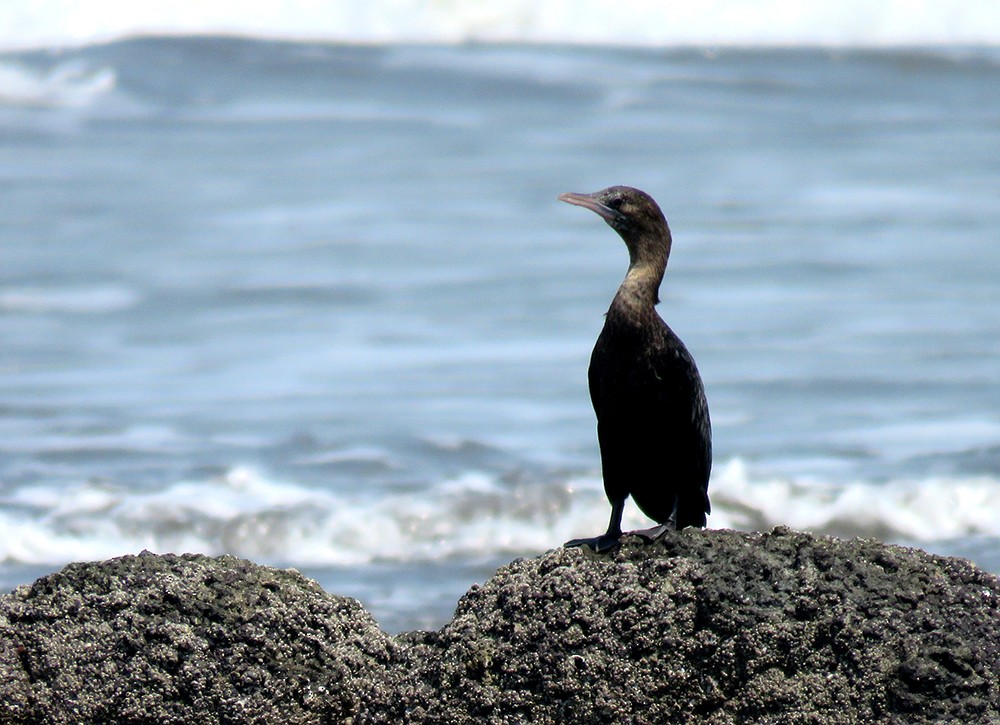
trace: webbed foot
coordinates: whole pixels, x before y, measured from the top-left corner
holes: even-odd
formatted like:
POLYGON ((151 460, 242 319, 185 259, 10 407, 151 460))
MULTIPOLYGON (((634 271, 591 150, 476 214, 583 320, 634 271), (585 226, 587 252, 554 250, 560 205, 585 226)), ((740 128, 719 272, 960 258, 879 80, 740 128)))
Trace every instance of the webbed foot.
POLYGON ((673 528, 670 521, 651 528, 626 532, 627 535, 632 535, 637 536, 649 542, 656 541, 673 528))
POLYGON ((613 536, 605 534, 597 537, 574 539, 565 543, 564 548, 570 548, 584 546, 589 547, 597 553, 606 553, 612 551, 620 546, 620 536, 613 536))

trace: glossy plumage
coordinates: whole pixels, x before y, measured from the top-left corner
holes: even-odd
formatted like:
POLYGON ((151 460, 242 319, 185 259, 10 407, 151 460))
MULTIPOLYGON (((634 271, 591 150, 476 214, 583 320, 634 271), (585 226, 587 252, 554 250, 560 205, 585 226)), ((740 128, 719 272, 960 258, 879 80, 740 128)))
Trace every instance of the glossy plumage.
POLYGON ((630 270, 612 302, 592 354, 589 372, 590 393, 597 419, 605 490, 613 510, 607 533, 597 538, 573 540, 566 545, 589 545, 600 551, 614 546, 621 534, 620 521, 625 500, 630 494, 640 509, 661 526, 639 533, 654 537, 668 528, 705 525, 710 506, 707 492, 712 460, 711 424, 702 381, 690 352, 657 313, 658 291, 670 252, 671 236, 665 218, 651 196, 631 187, 614 187, 592 194, 564 194, 559 199, 596 211, 621 235, 630 252, 630 270))

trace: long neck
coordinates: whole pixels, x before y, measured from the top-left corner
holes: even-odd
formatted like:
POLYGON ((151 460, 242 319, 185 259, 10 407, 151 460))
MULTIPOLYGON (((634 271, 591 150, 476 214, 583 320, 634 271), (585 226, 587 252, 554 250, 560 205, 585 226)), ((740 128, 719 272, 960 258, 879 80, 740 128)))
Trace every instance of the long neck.
POLYGON ((634 314, 652 310, 659 301, 659 288, 663 278, 671 244, 670 234, 668 229, 665 234, 638 238, 624 238, 630 252, 630 264, 625 277, 612 303, 612 308, 619 308, 624 312, 634 314))

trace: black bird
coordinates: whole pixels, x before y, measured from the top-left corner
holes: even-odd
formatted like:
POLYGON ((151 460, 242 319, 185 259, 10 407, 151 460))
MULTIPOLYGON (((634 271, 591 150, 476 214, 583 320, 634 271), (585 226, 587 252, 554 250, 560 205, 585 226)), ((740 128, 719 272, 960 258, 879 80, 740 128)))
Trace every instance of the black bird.
POLYGON ((632 533, 654 540, 670 528, 705 527, 710 505, 707 491, 712 461, 711 424, 703 384, 692 355, 654 309, 673 240, 665 218, 657 203, 647 193, 627 186, 614 186, 592 194, 564 193, 558 199, 596 212, 622 237, 629 251, 631 265, 612 302, 592 354, 589 370, 590 393, 597 419, 604 485, 612 510, 607 533, 594 538, 571 540, 566 546, 588 545, 598 552, 615 548, 622 534, 621 521, 625 501, 630 494, 640 509, 660 526, 632 533))

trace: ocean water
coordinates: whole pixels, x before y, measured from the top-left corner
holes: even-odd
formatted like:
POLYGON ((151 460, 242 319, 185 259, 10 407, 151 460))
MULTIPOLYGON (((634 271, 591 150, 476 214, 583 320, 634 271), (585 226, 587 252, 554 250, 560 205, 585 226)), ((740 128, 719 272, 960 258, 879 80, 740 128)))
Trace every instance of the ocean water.
MULTIPOLYGON (((631 183, 655 195, 670 221, 675 241, 659 309, 698 359, 712 409, 716 455, 709 526, 764 530, 779 523, 819 533, 871 536, 965 557, 1000 573, 1000 56, 995 47, 825 48, 679 48, 547 43, 351 44, 205 36, 129 38, 57 48, 8 46, 0 56, 0 518, 0 584, 5 590, 70 562, 149 551, 229 553, 304 571, 331 591, 358 597, 388 630, 441 626, 465 589, 514 557, 538 555, 570 538, 602 532, 608 515, 585 376, 590 350, 628 259, 621 241, 595 215, 555 202, 557 194, 631 183)), ((648 525, 632 507, 626 525, 648 525)))

